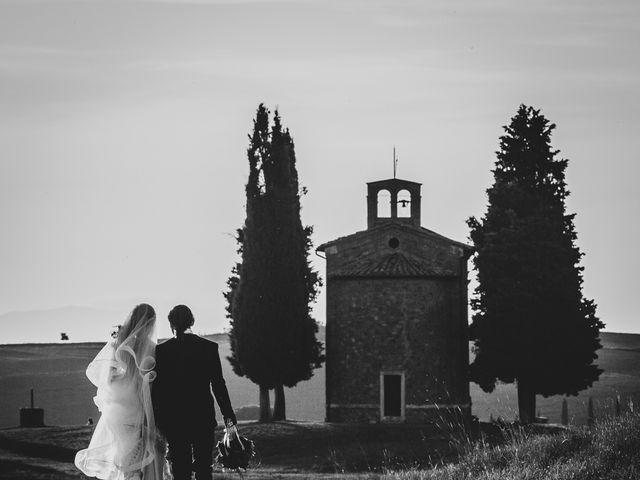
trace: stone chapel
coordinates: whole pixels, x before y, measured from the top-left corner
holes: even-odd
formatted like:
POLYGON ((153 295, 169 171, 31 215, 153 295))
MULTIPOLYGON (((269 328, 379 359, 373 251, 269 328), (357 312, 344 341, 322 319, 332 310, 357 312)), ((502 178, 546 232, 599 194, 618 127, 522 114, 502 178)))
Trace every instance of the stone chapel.
POLYGON ((471 416, 468 371, 467 261, 472 253, 471 247, 438 234, 421 226, 421 184, 395 178, 368 183, 367 229, 323 244, 316 250, 326 255, 326 420, 332 422, 431 422, 453 411, 467 420, 471 416))

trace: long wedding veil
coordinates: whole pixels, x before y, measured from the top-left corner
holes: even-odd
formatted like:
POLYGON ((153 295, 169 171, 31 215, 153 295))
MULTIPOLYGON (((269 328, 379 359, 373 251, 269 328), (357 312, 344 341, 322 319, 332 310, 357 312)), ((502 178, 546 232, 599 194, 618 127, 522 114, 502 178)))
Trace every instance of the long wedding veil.
POLYGON ((134 309, 120 329, 116 338, 107 343, 88 366, 86 373, 88 378, 98 388, 94 400, 101 414, 88 448, 76 453, 75 464, 85 475, 107 480, 119 480, 127 478, 140 478, 146 480, 162 480, 163 456, 159 449, 161 443, 156 429, 151 399, 151 384, 155 378, 155 313, 149 305, 141 304, 134 309))

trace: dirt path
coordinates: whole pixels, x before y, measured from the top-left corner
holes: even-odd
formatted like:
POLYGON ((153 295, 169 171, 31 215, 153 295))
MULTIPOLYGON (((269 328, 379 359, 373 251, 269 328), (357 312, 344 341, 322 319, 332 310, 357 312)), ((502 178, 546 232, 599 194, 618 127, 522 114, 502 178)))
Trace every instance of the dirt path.
MULTIPOLYGON (((19 452, 25 445, 20 445, 17 452, 4 448, 0 448, 0 480, 89 480, 75 466, 71 461, 59 460, 45 456, 33 456, 19 452)), ((214 480, 255 480, 259 479, 280 480, 377 480, 383 477, 378 473, 328 473, 302 472, 297 469, 257 465, 245 472, 224 472, 214 468, 214 480)))
MULTIPOLYGON (((299 480, 307 479, 330 480, 382 479, 385 469, 410 466, 441 458, 449 452, 451 448, 448 438, 435 431, 433 426, 397 425, 348 425, 307 422, 274 422, 269 424, 249 423, 241 424, 241 433, 256 442, 257 454, 252 461, 250 469, 242 475, 236 472, 223 473, 216 468, 214 478, 240 480, 268 479, 299 480)), ((81 426, 60 426, 29 429, 13 428, 0 430, 0 479, 35 480, 47 479, 54 480, 86 478, 74 468, 73 459, 76 451, 87 445, 93 431, 91 427, 81 426)))
POLYGON ((261 469, 247 471, 243 474, 233 473, 226 473, 214 472, 214 480, 220 479, 231 480, 241 480, 245 479, 250 480, 260 479, 279 480, 369 480, 377 480, 382 478, 381 474, 332 474, 310 473, 280 473, 276 471, 261 469))
MULTIPOLYGON (((80 480, 88 478, 79 472, 72 463, 53 460, 45 458, 32 457, 2 449, 0 449, 0 480, 80 480)), ((332 474, 287 472, 271 468, 255 468, 243 473, 214 471, 214 480, 255 480, 259 479, 280 480, 377 480, 381 478, 381 474, 332 474)))

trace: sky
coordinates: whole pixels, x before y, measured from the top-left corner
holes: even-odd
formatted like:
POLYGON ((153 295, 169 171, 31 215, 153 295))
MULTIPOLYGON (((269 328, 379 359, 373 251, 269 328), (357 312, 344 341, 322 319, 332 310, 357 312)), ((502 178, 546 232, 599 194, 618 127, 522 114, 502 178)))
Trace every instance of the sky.
MULTIPOLYGON (((222 292, 236 258, 234 231, 244 223, 244 190, 248 169, 246 150, 255 112, 261 102, 280 113, 295 142, 300 181, 309 191, 303 200, 302 221, 313 226, 316 245, 366 228, 366 182, 392 177, 394 145, 398 155, 398 177, 422 183, 422 225, 457 241, 468 241, 467 217, 484 215, 500 135, 521 103, 536 107, 557 126, 551 144, 567 159, 568 211, 574 213, 579 246, 584 254, 584 296, 594 299, 608 331, 640 333, 636 302, 640 262, 636 250, 640 198, 637 138, 640 126, 640 5, 637 1, 403 0, 143 0, 119 1, 0 0, 0 317, 5 341, 12 341, 10 318, 35 312, 40 323, 48 312, 68 308, 109 312, 123 319, 135 304, 145 300, 155 306, 162 320, 177 302, 193 307, 198 331, 215 332, 227 329, 222 292)), ((97 325, 80 339, 104 339, 103 325, 97 325)), ((317 320, 324 322, 325 298, 322 294, 314 310, 317 320)), ((324 260, 314 256, 314 266, 324 274, 324 260)), ((29 338, 41 341, 36 327, 29 338)))

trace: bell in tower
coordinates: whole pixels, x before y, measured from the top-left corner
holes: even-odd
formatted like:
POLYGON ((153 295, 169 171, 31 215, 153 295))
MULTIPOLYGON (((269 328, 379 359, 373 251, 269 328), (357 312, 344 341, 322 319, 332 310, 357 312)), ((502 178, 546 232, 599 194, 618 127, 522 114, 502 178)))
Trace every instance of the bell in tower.
POLYGON ((414 182, 394 178, 385 180, 368 183, 367 203, 368 207, 368 229, 390 222, 408 224, 416 227, 420 227, 421 184, 414 182))

